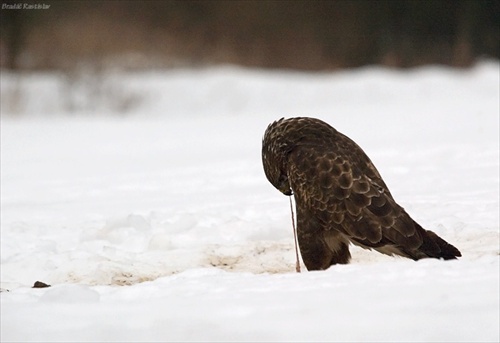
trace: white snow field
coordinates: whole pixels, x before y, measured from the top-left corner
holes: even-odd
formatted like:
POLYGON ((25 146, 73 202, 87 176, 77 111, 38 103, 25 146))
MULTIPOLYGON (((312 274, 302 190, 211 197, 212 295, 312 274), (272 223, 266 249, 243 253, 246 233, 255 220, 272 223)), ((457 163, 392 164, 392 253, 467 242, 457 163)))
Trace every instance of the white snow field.
POLYGON ((433 66, 401 71, 373 67, 334 73, 311 73, 253 70, 234 67, 127 73, 68 77, 57 74, 1 74, 1 342, 247 341, 292 341, 499 342, 499 329, 499 158, 500 76, 498 61, 485 61, 466 71, 433 66), (373 160, 398 202, 420 223, 460 249, 464 257, 453 261, 429 259, 416 262, 352 247, 353 262, 324 271, 295 273, 293 236, 288 198, 279 193, 265 178, 261 162, 261 139, 268 124, 277 118, 296 116, 320 117, 357 142, 373 160), (51 288, 31 288, 36 280, 51 284, 51 288))

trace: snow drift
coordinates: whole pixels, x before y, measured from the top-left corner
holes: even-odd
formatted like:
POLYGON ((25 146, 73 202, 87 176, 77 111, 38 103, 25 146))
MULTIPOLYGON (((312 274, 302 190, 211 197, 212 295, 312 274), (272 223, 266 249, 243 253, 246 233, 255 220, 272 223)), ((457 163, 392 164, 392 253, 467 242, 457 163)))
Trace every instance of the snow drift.
POLYGON ((68 82, 62 75, 44 74, 21 75, 2 73, 1 84, 1 329, 2 341, 443 341, 499 341, 499 64, 485 61, 470 70, 429 67, 406 71, 371 68, 335 73, 270 72, 229 67, 105 75, 99 80, 68 82), (353 259, 350 265, 336 266, 324 272, 294 273, 293 239, 288 200, 266 181, 260 159, 261 138, 267 125, 276 118, 301 115, 321 118, 357 142, 372 159, 397 200, 417 222, 459 248, 464 256, 456 261, 425 260, 416 262, 351 247, 353 259), (53 285, 49 288, 30 288, 38 280, 53 285))

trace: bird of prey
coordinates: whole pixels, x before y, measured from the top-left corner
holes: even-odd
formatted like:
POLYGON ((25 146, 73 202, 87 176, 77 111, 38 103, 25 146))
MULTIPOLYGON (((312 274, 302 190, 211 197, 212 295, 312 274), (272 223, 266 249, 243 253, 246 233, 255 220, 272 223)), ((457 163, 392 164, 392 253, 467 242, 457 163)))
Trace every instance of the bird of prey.
POLYGON ((270 183, 282 193, 295 198, 297 217, 297 234, 302 259, 308 270, 324 270, 335 264, 347 264, 351 257, 349 250, 350 243, 366 249, 373 249, 386 255, 398 255, 417 260, 424 258, 455 259, 461 256, 460 251, 433 232, 424 229, 408 215, 402 207, 397 204, 379 173, 369 158, 357 144, 325 122, 315 118, 300 117, 278 120, 270 124, 265 131, 262 144, 262 157, 265 174, 270 183))

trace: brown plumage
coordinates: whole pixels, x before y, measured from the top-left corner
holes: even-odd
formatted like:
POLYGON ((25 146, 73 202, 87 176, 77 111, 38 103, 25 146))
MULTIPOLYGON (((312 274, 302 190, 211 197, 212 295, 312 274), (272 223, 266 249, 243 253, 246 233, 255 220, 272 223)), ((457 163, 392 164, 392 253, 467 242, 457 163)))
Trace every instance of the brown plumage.
POLYGON ((297 233, 302 258, 308 270, 323 270, 335 264, 346 264, 350 261, 349 243, 365 248, 373 249, 388 255, 398 255, 417 260, 424 258, 454 259, 462 255, 460 251, 431 231, 425 230, 408 215, 403 208, 396 203, 379 173, 368 157, 356 143, 323 121, 312 118, 282 118, 268 126, 263 138, 262 155, 265 174, 272 185, 285 195, 294 195, 297 209, 297 233))

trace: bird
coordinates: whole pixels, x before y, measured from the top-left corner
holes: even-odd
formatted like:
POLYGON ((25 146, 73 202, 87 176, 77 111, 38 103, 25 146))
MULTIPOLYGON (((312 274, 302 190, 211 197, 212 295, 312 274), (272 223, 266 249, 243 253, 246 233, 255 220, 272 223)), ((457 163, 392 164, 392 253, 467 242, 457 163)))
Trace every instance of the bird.
POLYGON ((350 263, 351 255, 349 249, 350 244, 377 251, 390 256, 401 256, 415 260, 430 258, 449 260, 462 256, 460 251, 433 232, 422 228, 394 199, 389 189, 372 162, 358 144, 322 120, 309 117, 294 117, 289 119, 282 118, 271 123, 265 131, 262 141, 262 161, 266 178, 278 190, 286 196, 293 196, 295 201, 297 225, 297 238, 303 262, 308 270, 325 270, 333 265, 350 263))

